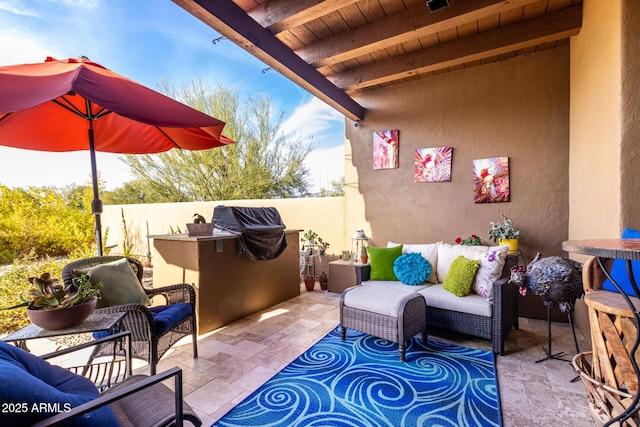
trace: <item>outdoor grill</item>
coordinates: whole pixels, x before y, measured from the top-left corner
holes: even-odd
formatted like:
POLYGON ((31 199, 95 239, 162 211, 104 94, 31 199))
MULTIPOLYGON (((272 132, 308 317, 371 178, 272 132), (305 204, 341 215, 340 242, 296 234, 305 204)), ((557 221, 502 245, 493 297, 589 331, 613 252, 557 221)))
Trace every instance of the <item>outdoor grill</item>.
POLYGON ((270 260, 279 256, 287 246, 285 234, 285 226, 282 222, 279 212, 274 207, 260 207, 262 208, 216 206, 214 212, 212 221, 218 229, 238 235, 240 253, 253 260, 260 261, 270 260))

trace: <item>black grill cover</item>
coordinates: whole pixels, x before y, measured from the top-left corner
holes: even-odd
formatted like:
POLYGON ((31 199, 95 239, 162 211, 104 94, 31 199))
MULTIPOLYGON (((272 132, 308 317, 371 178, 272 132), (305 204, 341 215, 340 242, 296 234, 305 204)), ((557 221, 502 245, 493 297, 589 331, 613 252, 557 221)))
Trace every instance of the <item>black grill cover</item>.
POLYGON ((260 208, 216 206, 214 210, 213 219, 216 228, 238 234, 241 253, 253 260, 270 260, 279 256, 287 246, 284 230, 285 226, 282 222, 279 212, 274 207, 264 207, 260 208))

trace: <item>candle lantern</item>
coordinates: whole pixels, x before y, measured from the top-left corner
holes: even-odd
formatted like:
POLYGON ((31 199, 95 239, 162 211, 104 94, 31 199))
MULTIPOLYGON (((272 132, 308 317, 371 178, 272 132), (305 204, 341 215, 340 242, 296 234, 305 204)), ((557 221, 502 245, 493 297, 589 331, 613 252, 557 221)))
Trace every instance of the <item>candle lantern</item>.
POLYGON ((357 230, 355 234, 352 237, 351 259, 352 263, 357 264, 363 264, 367 262, 366 259, 368 256, 367 255, 368 237, 365 235, 364 230, 357 230), (367 257, 362 259, 361 257, 366 256, 367 257))

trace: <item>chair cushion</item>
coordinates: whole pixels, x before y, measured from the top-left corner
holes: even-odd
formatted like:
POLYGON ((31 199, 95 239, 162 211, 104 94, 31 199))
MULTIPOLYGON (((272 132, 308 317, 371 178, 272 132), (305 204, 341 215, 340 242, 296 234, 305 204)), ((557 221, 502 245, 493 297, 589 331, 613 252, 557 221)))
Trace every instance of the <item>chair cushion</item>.
POLYGON ((346 292, 344 296, 344 305, 353 308, 392 317, 398 317, 401 303, 406 300, 415 298, 421 296, 416 292, 411 292, 405 291, 395 288, 390 288, 378 286, 360 286, 346 292))
POLYGON ((425 282, 430 275, 432 268, 428 261, 419 253, 415 252, 403 254, 394 261, 393 268, 394 273, 401 282, 408 285, 419 285, 425 282))
POLYGON ((371 269, 370 274, 370 280, 398 280, 393 270, 393 263, 402 253, 402 245, 390 248, 369 247, 368 249, 370 257, 370 265, 371 269))
POLYGON ((471 293, 463 298, 458 298, 454 296, 449 292, 444 289, 442 285, 437 284, 418 291, 425 298, 427 305, 427 311, 430 307, 447 310, 483 316, 488 317, 492 317, 493 302, 485 299, 478 295, 471 293))
POLYGON ((92 283, 102 282, 104 286, 101 292, 101 298, 97 301, 96 308, 107 307, 131 303, 137 303, 149 305, 150 301, 148 297, 130 266, 127 258, 122 259, 88 268, 75 270, 75 274, 88 274, 92 283))
POLYGON ((154 325, 155 325, 157 335, 162 335, 188 316, 192 314, 192 307, 190 303, 177 303, 175 304, 150 307, 149 309, 153 314, 154 325))
POLYGON ((466 296, 469 292, 474 279, 479 267, 479 261, 468 259, 461 255, 453 261, 443 282, 443 288, 454 295, 461 297, 466 296))
MULTIPOLYGON (((87 379, 54 365, 23 350, 0 341, 0 401, 4 403, 11 403, 18 406, 2 414, 3 425, 29 425, 46 418, 97 398, 100 394, 94 384, 87 379)), ((76 419, 68 425, 77 426, 114 426, 118 423, 111 409, 107 405, 76 419)))
MULTIPOLYGON (((631 285, 627 271, 627 260, 615 258, 613 262, 610 274, 615 281, 619 284, 626 295, 637 296, 636 295, 631 285)), ((623 232, 621 238, 640 238, 640 231, 635 230, 627 227, 623 232)), ((640 261, 632 261, 632 266, 636 282, 640 287, 640 261)), ((619 291, 608 278, 602 283, 602 289, 614 292, 619 292, 619 291)))
POLYGON ((399 281, 364 281, 360 284, 368 286, 374 286, 390 288, 398 289, 407 293, 413 292, 417 292, 422 289, 433 285, 427 282, 417 285, 406 285, 399 281))

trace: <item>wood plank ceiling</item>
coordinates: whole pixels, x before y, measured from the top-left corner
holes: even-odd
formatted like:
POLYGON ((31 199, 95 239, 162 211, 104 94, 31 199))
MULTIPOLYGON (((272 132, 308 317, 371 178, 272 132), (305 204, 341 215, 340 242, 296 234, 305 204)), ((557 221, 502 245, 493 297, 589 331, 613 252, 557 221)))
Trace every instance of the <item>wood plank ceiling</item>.
POLYGON ((424 0, 172 0, 177 4, 267 64, 353 120, 364 120, 365 111, 351 96, 361 92, 511 58, 557 47, 579 32, 582 24, 582 0, 449 0, 449 5, 432 12, 424 0))

